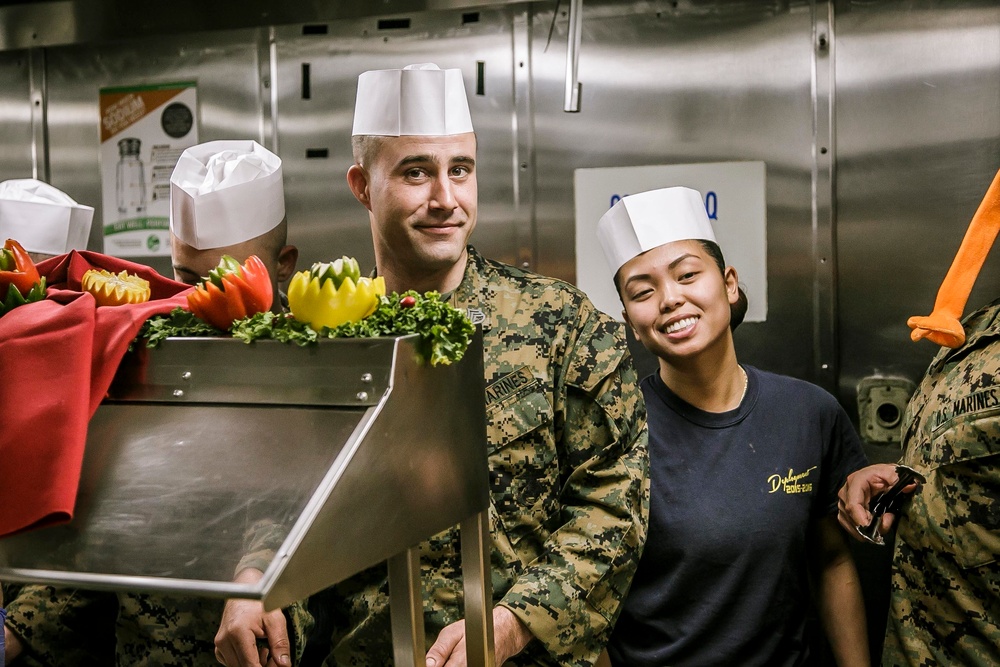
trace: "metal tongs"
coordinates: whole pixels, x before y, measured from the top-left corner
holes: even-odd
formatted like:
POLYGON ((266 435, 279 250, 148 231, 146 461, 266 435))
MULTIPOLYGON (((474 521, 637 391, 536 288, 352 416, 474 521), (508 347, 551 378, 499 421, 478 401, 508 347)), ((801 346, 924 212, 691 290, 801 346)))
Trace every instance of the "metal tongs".
POLYGON ((868 526, 856 526, 857 532, 868 541, 874 544, 885 545, 884 539, 878 531, 882 516, 887 513, 897 514, 900 509, 905 498, 901 490, 915 481, 922 484, 926 481, 924 476, 908 466, 897 464, 895 470, 898 476, 898 481, 889 489, 873 498, 869 505, 869 510, 873 516, 868 526))

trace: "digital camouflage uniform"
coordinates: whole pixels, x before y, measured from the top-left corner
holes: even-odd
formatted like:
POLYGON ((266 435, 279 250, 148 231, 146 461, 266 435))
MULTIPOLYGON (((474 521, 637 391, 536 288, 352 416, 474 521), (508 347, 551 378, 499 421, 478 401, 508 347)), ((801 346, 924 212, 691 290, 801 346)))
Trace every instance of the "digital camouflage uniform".
POLYGON ((214 655, 214 637, 218 629, 223 603, 219 600, 160 595, 103 593, 37 585, 25 587, 14 602, 6 623, 23 641, 26 651, 15 664, 76 667, 122 665, 213 667, 218 664, 214 655))
MULTIPOLYGON (((483 328, 491 497, 490 517, 493 601, 514 611, 537 639, 510 662, 519 665, 591 665, 605 644, 633 575, 645 540, 648 515, 647 444, 644 408, 621 325, 595 309, 583 294, 568 284, 485 259, 471 249, 463 281, 449 300, 483 328)), ((323 593, 334 628, 328 665, 393 665, 386 567, 382 565, 365 571, 323 593)), ((440 534, 420 545, 427 647, 445 625, 463 618, 458 528, 440 534)))
POLYGON ((120 611, 116 627, 117 645, 117 664, 121 667, 140 665, 151 667, 216 667, 214 639, 220 624, 224 600, 190 597, 179 597, 162 594, 119 594, 120 611))
POLYGON ((115 647, 114 624, 117 604, 114 594, 83 591, 37 584, 26 584, 7 602, 8 612, 5 624, 20 639, 23 649, 14 664, 25 667, 106 667, 113 663, 115 647))
MULTIPOLYGON (((161 594, 123 593, 118 595, 30 584, 12 603, 6 625, 22 639, 26 650, 14 665, 57 667, 105 667, 115 663, 123 667, 216 667, 214 639, 220 624, 224 600, 161 594)), ((293 635, 302 636, 308 629, 300 624, 311 620, 294 606, 287 611, 293 635)), ((294 656, 301 657, 302 646, 294 646, 294 656)))
POLYGON ((932 363, 904 415, 904 454, 901 462, 924 474, 927 480, 901 514, 897 531, 889 617, 883 660, 885 667, 920 666, 1000 666, 1000 433, 1000 300, 966 318, 967 342, 957 350, 943 348, 932 363))

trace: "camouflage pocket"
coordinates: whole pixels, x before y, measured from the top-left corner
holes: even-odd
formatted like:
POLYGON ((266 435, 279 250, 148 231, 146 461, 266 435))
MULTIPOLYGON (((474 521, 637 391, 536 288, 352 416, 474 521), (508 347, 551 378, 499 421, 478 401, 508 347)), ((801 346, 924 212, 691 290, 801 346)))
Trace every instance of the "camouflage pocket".
POLYGON ((540 391, 519 394, 515 401, 505 401, 488 407, 488 435, 490 443, 489 459, 491 494, 493 505, 510 543, 522 562, 529 562, 539 555, 546 535, 543 529, 546 520, 556 514, 558 486, 558 462, 551 435, 553 408, 540 391))
POLYGON ((927 519, 930 525, 942 527, 941 537, 961 567, 974 568, 996 561, 1000 548, 1000 409, 993 409, 965 414, 944 424, 935 431, 928 454, 928 464, 933 473, 928 479, 929 489, 925 489, 927 519))
MULTIPOLYGON (((488 446, 490 453, 506 447, 552 421, 553 409, 545 394, 540 391, 541 384, 534 380, 531 384, 523 386, 515 393, 509 394, 487 403, 487 426, 488 446)), ((497 382, 487 387, 488 397, 491 389, 497 382)), ((520 371, 508 375, 517 375, 520 371)))

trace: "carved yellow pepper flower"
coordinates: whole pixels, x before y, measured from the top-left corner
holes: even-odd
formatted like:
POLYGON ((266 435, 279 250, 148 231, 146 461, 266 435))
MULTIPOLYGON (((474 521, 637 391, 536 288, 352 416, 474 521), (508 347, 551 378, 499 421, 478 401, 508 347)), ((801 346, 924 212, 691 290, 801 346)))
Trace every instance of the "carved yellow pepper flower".
POLYGON ((378 306, 380 296, 385 296, 385 284, 382 276, 372 279, 360 276, 360 267, 354 258, 343 257, 333 262, 314 264, 309 271, 298 272, 291 280, 287 296, 289 308, 295 318, 306 323, 318 332, 324 327, 333 328, 347 322, 356 322, 372 314, 378 306))
POLYGON ((114 306, 147 302, 150 298, 151 292, 149 282, 141 277, 130 274, 124 270, 117 274, 104 270, 89 269, 81 278, 81 287, 83 291, 91 293, 95 298, 98 306, 114 306))

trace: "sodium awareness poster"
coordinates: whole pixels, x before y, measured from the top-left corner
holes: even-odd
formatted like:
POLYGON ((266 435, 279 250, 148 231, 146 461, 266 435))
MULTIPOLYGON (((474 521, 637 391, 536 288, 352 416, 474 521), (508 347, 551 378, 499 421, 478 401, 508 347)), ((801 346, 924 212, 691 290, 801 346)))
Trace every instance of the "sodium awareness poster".
POLYGON ((170 176, 183 150, 198 143, 196 82, 175 82, 162 84, 100 89, 100 162, 101 168, 104 253, 120 257, 169 256, 170 176))

